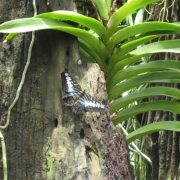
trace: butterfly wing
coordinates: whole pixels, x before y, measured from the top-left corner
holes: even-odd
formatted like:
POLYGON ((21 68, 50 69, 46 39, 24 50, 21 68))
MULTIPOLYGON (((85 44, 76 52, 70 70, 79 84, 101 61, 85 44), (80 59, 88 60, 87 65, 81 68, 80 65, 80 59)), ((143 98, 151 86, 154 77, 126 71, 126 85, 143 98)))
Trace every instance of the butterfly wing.
POLYGON ((80 98, 72 107, 73 112, 77 114, 79 114, 87 112, 103 112, 105 111, 105 107, 102 103, 91 96, 85 93, 83 93, 80 98))
POLYGON ((64 105, 68 106, 72 106, 80 97, 83 93, 82 89, 81 88, 78 83, 74 80, 73 79, 67 72, 62 72, 61 74, 62 82, 62 86, 63 90, 62 93, 62 97, 64 104, 64 105))

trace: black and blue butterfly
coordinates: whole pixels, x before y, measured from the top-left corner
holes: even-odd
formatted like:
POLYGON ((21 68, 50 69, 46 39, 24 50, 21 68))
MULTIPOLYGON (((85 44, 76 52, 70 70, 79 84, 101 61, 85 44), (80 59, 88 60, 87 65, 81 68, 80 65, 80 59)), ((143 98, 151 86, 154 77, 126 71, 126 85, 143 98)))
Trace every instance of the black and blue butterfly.
POLYGON ((63 90, 62 93, 62 97, 64 105, 69 106, 71 106, 74 113, 78 114, 88 112, 103 112, 105 111, 105 107, 102 103, 91 96, 85 93, 85 91, 83 91, 78 83, 66 72, 62 72, 61 74, 62 82, 62 86, 63 90))

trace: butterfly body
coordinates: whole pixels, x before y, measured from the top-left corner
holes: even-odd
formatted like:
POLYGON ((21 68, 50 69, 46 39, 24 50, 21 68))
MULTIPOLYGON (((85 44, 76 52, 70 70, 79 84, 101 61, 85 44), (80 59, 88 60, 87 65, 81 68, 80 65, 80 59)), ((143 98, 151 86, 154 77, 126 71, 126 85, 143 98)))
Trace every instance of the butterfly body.
POLYGON ((91 96, 87 94, 83 91, 78 83, 66 72, 62 72, 61 74, 62 80, 62 86, 63 88, 62 97, 64 105, 69 106, 71 106, 74 113, 79 114, 87 112, 104 112, 105 110, 105 108, 103 104, 102 103, 91 96))

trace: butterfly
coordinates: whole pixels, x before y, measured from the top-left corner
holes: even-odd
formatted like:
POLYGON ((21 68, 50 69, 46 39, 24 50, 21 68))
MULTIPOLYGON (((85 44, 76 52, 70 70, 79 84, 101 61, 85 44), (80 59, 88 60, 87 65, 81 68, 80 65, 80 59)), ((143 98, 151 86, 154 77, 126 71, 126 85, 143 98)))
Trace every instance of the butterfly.
POLYGON ((105 107, 102 103, 83 91, 78 83, 66 72, 62 72, 61 74, 62 80, 62 85, 63 89, 62 93, 62 97, 64 105, 69 106, 71 106, 74 113, 79 114, 87 112, 103 112, 105 111, 105 107))
POLYGON ((69 106, 75 105, 74 104, 80 97, 83 93, 84 93, 78 83, 74 80, 72 78, 67 72, 62 72, 61 74, 62 82, 62 86, 63 90, 62 93, 62 97, 64 105, 69 106))

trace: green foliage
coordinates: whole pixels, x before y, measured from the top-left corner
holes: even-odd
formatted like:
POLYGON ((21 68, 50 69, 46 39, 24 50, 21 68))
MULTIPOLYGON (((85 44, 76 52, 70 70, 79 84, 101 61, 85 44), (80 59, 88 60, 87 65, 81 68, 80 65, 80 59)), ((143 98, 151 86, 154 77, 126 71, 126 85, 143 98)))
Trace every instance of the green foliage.
POLYGON ((107 27, 108 31, 111 37, 115 32, 116 32, 117 28, 118 25, 129 15, 133 13, 140 8, 142 8, 142 7, 152 3, 154 2, 161 1, 159 0, 141 0, 135 1, 137 0, 133 0, 131 1, 127 2, 129 3, 124 4, 124 6, 120 7, 111 17, 108 22, 107 27))
MULTIPOLYGON (((11 33, 6 37, 6 41, 12 39, 20 33, 46 29, 51 29, 65 32, 75 36, 78 38, 80 54, 83 59, 90 63, 97 62, 102 70, 106 74, 107 92, 109 96, 110 105, 112 114, 117 112, 116 116, 113 120, 113 124, 126 123, 127 127, 134 126, 133 128, 136 129, 135 124, 132 125, 132 118, 138 114, 154 110, 159 110, 168 111, 180 114, 180 102, 172 101, 165 100, 149 102, 142 102, 140 105, 138 102, 146 98, 156 96, 165 96, 180 100, 180 90, 168 87, 151 87, 147 88, 146 85, 153 82, 179 83, 180 79, 180 62, 172 60, 160 60, 152 62, 148 62, 147 56, 156 53, 167 52, 180 53, 180 40, 173 40, 169 41, 165 40, 154 42, 151 41, 167 35, 178 34, 180 31, 180 23, 152 22, 143 22, 143 18, 144 6, 160 0, 132 0, 125 4, 114 12, 111 12, 111 0, 92 0, 98 11, 101 21, 83 15, 78 13, 64 10, 44 13, 31 18, 27 18, 12 20, 4 23, 0 25, 0 33, 11 33), (128 26, 121 26, 125 20, 128 26), (140 25, 135 23, 140 21, 140 25), (136 15, 132 13, 137 12, 136 15)), ((142 127, 126 136, 126 138, 129 143, 148 134, 159 131, 164 130, 180 131, 180 122, 168 121, 170 122, 159 122, 142 127)), ((140 171, 142 171, 142 165, 140 171)))
POLYGON ((128 135, 127 134, 126 140, 127 138, 128 143, 130 143, 138 138, 139 138, 148 134, 149 134, 159 131, 168 130, 175 131, 179 131, 180 127, 180 123, 176 121, 162 121, 164 122, 159 122, 147 125, 140 128, 133 132, 128 135))
MULTIPOLYGON (((170 34, 176 34, 180 32, 180 27, 178 23, 152 22, 145 22, 140 24, 119 28, 119 25, 129 17, 129 22, 132 22, 132 16, 128 16, 137 11, 138 11, 136 19, 143 12, 138 9, 152 3, 160 0, 132 0, 125 4, 112 14, 110 13, 111 5, 111 0, 104 0, 100 1, 94 0, 93 1, 98 11, 102 21, 100 22, 98 20, 70 11, 57 11, 40 14, 32 18, 27 18, 12 20, 4 23, 0 25, 0 33, 12 33, 7 36, 6 40, 10 40, 20 33, 45 29, 50 29, 57 30, 69 33, 77 37, 79 42, 80 54, 87 62, 94 62, 98 63, 101 69, 107 75, 107 90, 109 97, 112 114, 118 111, 117 116, 112 120, 115 125, 139 113, 155 110, 162 110, 169 111, 180 114, 180 102, 164 101, 147 102, 129 107, 131 104, 151 96, 167 96, 179 99, 180 97, 180 91, 176 89, 165 87, 155 87, 139 89, 138 88, 152 82, 178 83, 180 80, 180 62, 169 60, 161 60, 153 62, 143 63, 142 58, 153 53, 168 52, 180 53, 180 47, 179 49, 180 40, 173 40, 169 41, 165 40, 151 43, 151 40, 170 34), (72 26, 69 22, 73 22, 77 24, 77 26, 72 26), (129 94, 124 97, 124 93, 129 94), (104 26, 102 22, 106 22, 104 26)), ((146 131, 143 129, 135 132, 131 135, 126 137, 129 142, 148 133, 154 132, 151 128, 155 128, 156 131, 164 129, 174 130, 178 130, 178 128, 174 128, 174 122, 167 125, 166 128, 164 123, 159 123, 157 128, 153 127, 156 125, 147 126, 151 129, 146 131)))
POLYGON ((120 123, 124 120, 126 120, 131 117, 133 116, 141 113, 144 112, 156 110, 158 109, 158 110, 174 112, 175 113, 180 114, 180 104, 179 102, 165 101, 155 101, 151 102, 147 102, 139 104, 135 106, 130 107, 127 109, 123 109, 114 119, 114 124, 116 124, 120 123))

